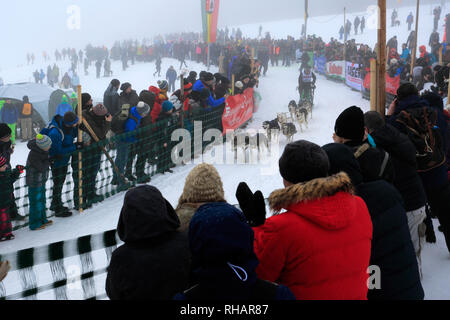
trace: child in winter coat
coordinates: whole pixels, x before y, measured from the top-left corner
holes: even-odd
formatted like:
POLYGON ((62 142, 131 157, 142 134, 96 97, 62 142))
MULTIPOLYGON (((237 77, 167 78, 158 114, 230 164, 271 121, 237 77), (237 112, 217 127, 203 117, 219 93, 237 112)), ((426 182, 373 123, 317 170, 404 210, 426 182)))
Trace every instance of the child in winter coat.
POLYGON ((28 186, 28 195, 30 203, 29 218, 29 228, 32 230, 41 230, 54 223, 51 221, 47 220, 46 211, 46 183, 48 179, 50 163, 49 156, 49 150, 52 144, 52 140, 47 136, 38 134, 35 140, 31 140, 28 144, 30 151, 27 161, 27 169, 26 182, 28 186))
POLYGON ((0 192, 0 242, 6 241, 15 239, 12 233, 12 226, 10 214, 10 210, 13 205, 14 200, 13 195, 14 186, 13 185, 23 171, 24 167, 18 166, 13 170, 10 169, 7 163, 7 159, 0 155, 0 185, 2 186, 2 190, 0 192))

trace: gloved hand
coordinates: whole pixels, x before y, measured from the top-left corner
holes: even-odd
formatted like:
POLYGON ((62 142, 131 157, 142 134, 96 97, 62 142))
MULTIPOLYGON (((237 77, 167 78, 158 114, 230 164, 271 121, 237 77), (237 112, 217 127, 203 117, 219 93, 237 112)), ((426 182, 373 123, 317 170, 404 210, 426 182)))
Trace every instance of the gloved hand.
POLYGON ((266 209, 264 197, 261 191, 257 191, 254 195, 246 183, 243 182, 239 184, 236 194, 238 201, 243 212, 247 219, 250 226, 255 227, 261 226, 265 223, 266 217, 266 209))
POLYGON ((22 175, 23 171, 24 173, 25 167, 21 165, 17 165, 16 168, 22 175))
POLYGON ((82 142, 77 142, 75 143, 76 149, 76 150, 80 150, 83 149, 84 145, 82 142))

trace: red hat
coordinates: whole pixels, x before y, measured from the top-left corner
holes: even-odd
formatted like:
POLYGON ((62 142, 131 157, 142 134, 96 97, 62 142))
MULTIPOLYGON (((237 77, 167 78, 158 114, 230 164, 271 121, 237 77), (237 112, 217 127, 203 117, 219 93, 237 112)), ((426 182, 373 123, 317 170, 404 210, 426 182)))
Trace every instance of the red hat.
POLYGON ((184 90, 187 91, 191 90, 193 86, 192 87, 192 83, 188 83, 184 85, 184 90))

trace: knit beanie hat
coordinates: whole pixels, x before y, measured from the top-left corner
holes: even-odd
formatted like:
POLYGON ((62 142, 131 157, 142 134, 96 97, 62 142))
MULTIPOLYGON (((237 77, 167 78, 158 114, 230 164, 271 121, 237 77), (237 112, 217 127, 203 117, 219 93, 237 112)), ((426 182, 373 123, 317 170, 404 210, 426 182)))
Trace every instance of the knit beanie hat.
POLYGON ((0 168, 6 165, 7 163, 7 159, 5 157, 1 156, 0 157, 0 168))
POLYGON ((168 88, 168 82, 165 80, 161 80, 163 81, 158 81, 157 83, 159 88, 162 90, 167 90, 168 88))
POLYGON ((36 144, 40 149, 44 151, 48 151, 50 149, 52 145, 52 141, 48 136, 40 134, 39 133, 36 137, 36 144))
POLYGON ((118 87, 120 85, 120 81, 118 79, 114 79, 111 81, 111 85, 114 87, 118 87))
POLYGON ((79 122, 79 118, 78 117, 75 113, 71 112, 66 112, 63 118, 63 123, 68 127, 70 127, 78 123, 79 122))
POLYGON ((167 113, 167 112, 171 111, 174 107, 173 103, 169 101, 165 101, 162 103, 162 107, 163 111, 167 113))
POLYGON ((208 72, 204 75, 204 80, 205 82, 214 80, 215 79, 213 74, 208 72))
POLYGON ((335 127, 335 131, 336 135, 342 138, 357 141, 362 141, 365 134, 364 113, 359 107, 353 106, 342 112, 336 121, 335 127))
POLYGON ((302 140, 288 144, 285 149, 282 156, 279 161, 279 167, 281 176, 287 181, 294 184, 310 181, 311 180, 328 176, 330 165, 328 157, 325 151, 317 145, 311 142, 302 140))
POLYGON ((62 103, 65 104, 69 103, 68 102, 68 97, 65 95, 63 95, 62 99, 62 103))
POLYGON ((147 104, 141 101, 140 101, 137 106, 136 108, 138 113, 143 117, 144 117, 150 113, 150 106, 147 104))
POLYGON ((106 115, 108 112, 107 108, 102 104, 98 103, 100 104, 98 104, 92 108, 92 112, 96 115, 100 117, 106 116, 106 115))
POLYGON ((82 106, 86 106, 88 102, 92 99, 91 95, 87 93, 83 93, 82 96, 82 106))
POLYGON ((242 89, 243 87, 243 83, 241 81, 237 81, 235 85, 237 88, 242 89))
POLYGON ((133 86, 129 83, 127 82, 125 83, 123 83, 120 89, 123 91, 125 91, 129 88, 133 86))
POLYGON ((184 87, 184 91, 188 91, 192 90, 193 85, 189 82, 185 84, 184 87))
POLYGON ((179 200, 179 207, 185 203, 202 203, 221 202, 225 202, 223 184, 218 172, 211 164, 200 164, 191 171, 187 177, 186 180, 183 192, 179 200))
POLYGON ((418 90, 415 85, 409 82, 400 85, 397 91, 397 97, 399 101, 400 101, 409 97, 410 96, 418 96, 419 93, 418 90))
POLYGON ((72 100, 77 99, 77 95, 74 91, 71 95, 71 97, 70 97, 72 100))
POLYGON ((0 123, 0 139, 5 138, 9 136, 11 136, 12 132, 9 126, 5 123, 0 123))

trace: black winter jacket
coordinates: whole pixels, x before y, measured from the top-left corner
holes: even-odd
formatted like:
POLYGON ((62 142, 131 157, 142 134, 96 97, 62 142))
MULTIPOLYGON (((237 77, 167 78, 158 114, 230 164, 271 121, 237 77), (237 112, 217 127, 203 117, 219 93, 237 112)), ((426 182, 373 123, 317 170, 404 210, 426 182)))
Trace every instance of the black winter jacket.
POLYGON ((27 145, 30 150, 27 160, 26 167, 26 182, 28 186, 33 188, 45 186, 46 181, 48 180, 50 163, 49 154, 38 147, 35 140, 30 140, 27 145))
POLYGON ((425 192, 420 177, 417 172, 416 151, 415 147, 407 136, 401 133, 395 128, 389 125, 385 125, 384 127, 378 129, 371 133, 371 135, 377 145, 389 153, 392 158, 392 160, 395 171, 394 185, 398 190, 402 196, 404 201, 406 211, 413 211, 425 206, 427 201, 425 192))
POLYGON ((187 234, 178 232, 180 222, 175 211, 156 188, 149 186, 142 186, 129 191, 125 198, 117 229, 120 239, 126 243, 113 252, 106 281, 106 290, 108 297, 112 300, 171 300, 176 293, 187 289, 189 279, 190 257, 188 239, 187 234))
POLYGON ((119 95, 116 88, 111 85, 113 84, 110 84, 106 90, 104 94, 103 104, 108 110, 110 114, 115 115, 120 111, 119 99, 119 95))

